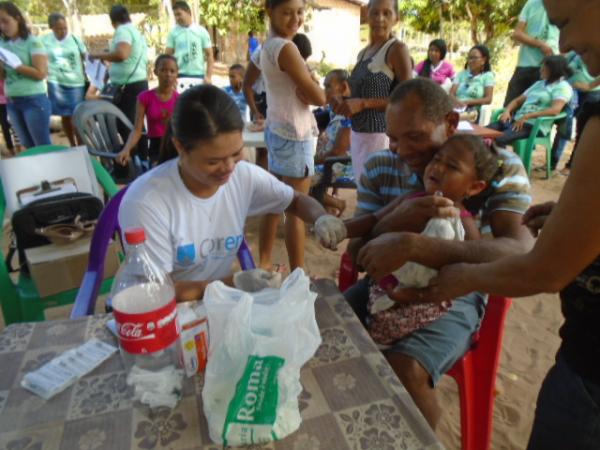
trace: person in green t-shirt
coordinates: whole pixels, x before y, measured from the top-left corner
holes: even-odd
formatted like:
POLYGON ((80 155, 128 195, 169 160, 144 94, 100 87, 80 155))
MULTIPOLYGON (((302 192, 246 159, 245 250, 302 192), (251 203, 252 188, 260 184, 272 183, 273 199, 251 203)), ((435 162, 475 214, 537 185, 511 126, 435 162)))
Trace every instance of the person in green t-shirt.
POLYGON ((493 98, 493 94, 495 83, 495 75, 491 70, 489 49, 483 45, 476 45, 469 50, 467 63, 464 70, 458 73, 454 79, 449 93, 457 107, 462 108, 466 108, 466 112, 474 112, 474 122, 478 118, 481 105, 491 105, 493 98))
POLYGON ((517 66, 509 83, 504 103, 505 108, 513 100, 522 94, 527 88, 540 79, 540 68, 543 58, 558 53, 558 28, 550 23, 543 0, 527 0, 519 16, 518 23, 511 37, 520 45, 519 56, 517 66))
POLYGON ((76 106, 84 100, 84 94, 85 76, 82 61, 87 53, 85 45, 80 39, 68 32, 68 27, 65 17, 61 14, 56 12, 49 15, 48 24, 52 32, 41 38, 48 53, 49 66, 48 81, 48 94, 52 108, 52 114, 61 116, 63 129, 72 147, 77 145, 79 141, 73 125, 72 116, 76 106))
POLYGON ((589 116, 585 111, 584 106, 588 103, 596 103, 600 101, 600 77, 594 77, 590 74, 586 65, 579 54, 571 50, 566 56, 569 66, 574 73, 567 81, 570 83, 574 90, 574 97, 569 110, 569 115, 565 121, 564 126, 560 127, 554 141, 552 149, 551 166, 553 170, 557 167, 563 152, 572 134, 573 118, 576 117, 576 134, 574 147, 569 159, 561 171, 562 175, 568 175, 578 142, 589 116))
POLYGON ((0 2, 0 77, 5 80, 5 92, 8 99, 7 107, 9 119, 17 134, 22 145, 26 148, 51 144, 49 125, 51 109, 49 100, 46 94, 46 86, 44 81, 48 72, 48 61, 44 47, 40 39, 32 35, 20 10, 11 2, 0 2))
POLYGON ((193 23, 190 6, 184 1, 176 1, 173 5, 173 9, 177 25, 168 35, 167 40, 166 53, 175 56, 177 60, 179 68, 179 78, 192 78, 203 79, 205 83, 211 84, 214 61, 211 39, 207 30, 199 24, 193 23))
MULTIPOLYGON (((569 67, 565 58, 560 55, 553 55, 544 58, 541 69, 541 80, 536 82, 521 95, 509 103, 499 120, 488 125, 489 128, 502 131, 503 135, 495 139, 496 144, 503 146, 510 144, 515 141, 529 137, 532 130, 535 119, 539 117, 552 116, 559 114, 570 101, 573 94, 573 89, 565 79, 572 75, 572 71, 569 67)), ((547 135, 550 131, 552 124, 546 123, 539 128, 542 134, 547 135)))
MULTIPOLYGON (((113 103, 123 111, 133 125, 135 119, 137 97, 142 92, 148 90, 147 69, 148 58, 147 53, 147 45, 143 36, 132 23, 128 10, 123 5, 116 5, 111 8, 110 15, 111 22, 115 32, 108 52, 89 54, 90 59, 100 59, 111 63, 109 69, 110 84, 117 85, 122 88, 120 98, 113 103)), ((126 143, 131 130, 118 121, 120 135, 126 143)))

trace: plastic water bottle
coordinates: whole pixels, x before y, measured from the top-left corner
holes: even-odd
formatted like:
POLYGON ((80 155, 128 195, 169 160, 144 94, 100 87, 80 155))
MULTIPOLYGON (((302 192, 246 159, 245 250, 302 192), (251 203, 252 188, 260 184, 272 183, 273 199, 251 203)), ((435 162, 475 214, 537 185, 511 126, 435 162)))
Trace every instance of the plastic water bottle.
POLYGON ((111 292, 112 306, 117 328, 122 357, 127 371, 130 372, 134 366, 146 370, 157 371, 169 366, 176 368, 179 362, 178 340, 180 332, 178 324, 174 285, 169 275, 163 271, 152 259, 145 247, 146 236, 143 228, 130 228, 125 231, 125 237, 128 247, 125 260, 116 275, 111 292))

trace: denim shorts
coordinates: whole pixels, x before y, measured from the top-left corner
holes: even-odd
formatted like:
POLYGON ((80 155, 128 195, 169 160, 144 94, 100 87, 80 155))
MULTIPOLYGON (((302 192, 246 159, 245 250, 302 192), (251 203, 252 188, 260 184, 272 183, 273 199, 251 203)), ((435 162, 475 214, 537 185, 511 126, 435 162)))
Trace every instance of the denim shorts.
POLYGON ((315 140, 311 139, 303 141, 297 141, 286 139, 272 132, 267 127, 265 130, 265 140, 268 150, 268 155, 269 171, 276 175, 297 178, 303 178, 314 175, 314 156, 315 140))
POLYGON ((485 311, 487 297, 479 293, 472 293, 463 297, 453 300, 450 310, 441 317, 423 328, 419 329, 392 345, 388 352, 398 352, 416 359, 424 367, 431 377, 432 384, 435 388, 442 375, 449 371, 458 360, 471 348, 472 336, 479 328, 485 311))
MULTIPOLYGON (((484 314, 488 296, 475 292, 459 298, 452 301, 452 305, 448 312, 438 319, 426 326, 413 332, 392 345, 386 352, 397 352, 408 356, 416 360, 423 366, 430 376, 432 385, 436 386, 440 378, 470 349, 473 334, 479 329, 484 314)), ((367 309, 369 280, 365 277, 343 294, 363 324, 367 309)))
POLYGON ((52 114, 60 116, 72 116, 75 108, 78 104, 84 101, 84 86, 72 87, 62 85, 52 82, 48 82, 48 95, 51 105, 52 114))

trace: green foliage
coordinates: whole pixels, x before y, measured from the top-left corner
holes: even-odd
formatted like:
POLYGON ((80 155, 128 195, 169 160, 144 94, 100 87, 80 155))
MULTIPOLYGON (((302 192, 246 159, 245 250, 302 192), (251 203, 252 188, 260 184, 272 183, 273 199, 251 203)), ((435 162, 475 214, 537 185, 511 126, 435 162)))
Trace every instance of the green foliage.
MULTIPOLYGON (((127 7, 130 13, 144 12, 155 16, 159 15, 157 11, 159 0, 148 0, 144 1, 136 0, 124 0, 116 2, 112 0, 101 0, 89 1, 77 0, 77 4, 80 14, 108 14, 112 6, 116 4, 122 4, 127 7)), ((59 12, 67 15, 67 9, 63 0, 15 0, 15 4, 20 8, 23 13, 27 13, 34 23, 46 23, 48 15, 53 12, 59 12)))
POLYGON ((325 77, 328 73, 337 68, 323 59, 319 62, 319 63, 315 65, 315 69, 316 71, 321 77, 325 77))
POLYGON ((517 17, 526 0, 405 0, 400 3, 400 12, 407 24, 420 31, 432 34, 439 33, 443 25, 453 21, 468 23, 473 43, 486 43, 498 37, 508 34, 515 26, 517 17))
POLYGON ((255 31, 265 31, 265 23, 263 9, 263 2, 259 0, 199 0, 199 7, 201 20, 204 24, 215 27, 221 35, 230 31, 231 25, 237 22, 242 32, 255 31))

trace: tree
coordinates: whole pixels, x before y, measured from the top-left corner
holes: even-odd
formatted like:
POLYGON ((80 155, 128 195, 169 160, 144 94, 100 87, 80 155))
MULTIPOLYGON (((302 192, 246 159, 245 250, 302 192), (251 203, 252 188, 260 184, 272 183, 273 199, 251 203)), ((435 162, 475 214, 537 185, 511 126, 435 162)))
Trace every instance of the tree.
POLYGON ((526 0, 406 0, 400 3, 400 12, 409 25, 420 31, 432 34, 441 33, 444 20, 464 21, 469 24, 473 44, 486 43, 508 34, 515 26, 517 17, 526 0))
POLYGON ((224 34, 228 32, 233 23, 238 23, 241 31, 245 32, 253 30, 257 31, 261 31, 265 29, 265 25, 263 9, 264 2, 260 0, 198 0, 199 12, 202 22, 208 26, 215 27, 220 34, 224 34))

